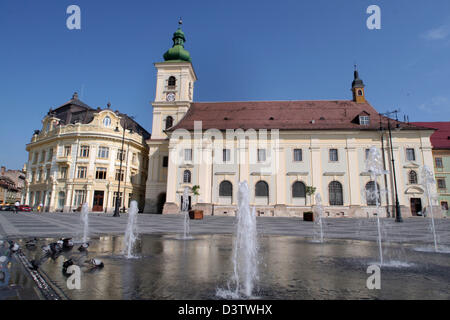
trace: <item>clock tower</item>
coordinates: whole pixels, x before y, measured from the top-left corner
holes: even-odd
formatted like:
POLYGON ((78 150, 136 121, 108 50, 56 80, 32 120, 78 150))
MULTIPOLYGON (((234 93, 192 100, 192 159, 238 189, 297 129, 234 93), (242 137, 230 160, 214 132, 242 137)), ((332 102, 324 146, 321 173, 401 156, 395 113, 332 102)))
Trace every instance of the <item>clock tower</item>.
MULTIPOLYGON (((171 163, 169 159, 169 144, 168 137, 165 130, 175 125, 184 117, 193 101, 194 84, 197 79, 195 72, 193 68, 190 55, 188 51, 184 49, 185 36, 181 28, 182 23, 180 19, 178 28, 173 35, 173 46, 164 55, 164 62, 159 62, 154 64, 157 70, 156 92, 154 100, 152 104, 153 108, 153 117, 151 139, 147 140, 149 151, 148 173, 146 185, 145 207, 144 211, 154 213, 162 213, 166 198, 167 182, 169 178, 169 168, 171 163)), ((173 198, 167 200, 173 202, 173 198)))
POLYGON ((160 62, 154 64, 157 69, 157 76, 155 100, 152 104, 154 109, 153 110, 152 139, 164 139, 168 137, 163 131, 168 129, 177 123, 186 113, 193 100, 194 84, 197 79, 195 72, 193 68, 190 55, 188 51, 184 49, 185 36, 181 28, 182 23, 180 19, 179 27, 173 35, 173 46, 164 55, 164 62, 160 62))

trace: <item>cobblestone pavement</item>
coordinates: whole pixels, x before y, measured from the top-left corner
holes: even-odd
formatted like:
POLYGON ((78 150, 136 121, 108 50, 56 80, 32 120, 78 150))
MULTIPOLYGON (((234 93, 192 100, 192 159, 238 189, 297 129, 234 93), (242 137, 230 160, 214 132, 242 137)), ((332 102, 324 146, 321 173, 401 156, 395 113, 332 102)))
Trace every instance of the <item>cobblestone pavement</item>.
MULTIPOLYGON (((0 238, 57 237, 76 237, 81 236, 80 213, 24 213, 0 212, 0 238)), ((381 219, 382 225, 383 240, 395 243, 399 242, 416 243, 433 243, 433 238, 431 232, 431 218, 406 218, 403 223, 397 223, 392 219, 381 219)), ((327 218, 324 222, 324 233, 326 239, 346 239, 375 241, 377 237, 376 219, 366 219, 344 218, 333 219, 327 218)), ((272 235, 295 236, 310 238, 317 236, 319 228, 317 224, 297 218, 271 217, 257 217, 258 232, 263 236, 272 235)), ((138 217, 139 233, 146 234, 156 233, 175 234, 183 232, 183 221, 184 217, 180 214, 174 215, 139 214, 138 217)), ((114 217, 110 214, 91 213, 89 217, 90 227, 90 236, 124 233, 127 222, 127 215, 123 214, 119 217, 114 217)), ((234 232, 234 217, 218 216, 207 216, 202 220, 190 220, 191 234, 229 234, 234 232)), ((435 219, 439 244, 450 244, 450 219, 435 219)))

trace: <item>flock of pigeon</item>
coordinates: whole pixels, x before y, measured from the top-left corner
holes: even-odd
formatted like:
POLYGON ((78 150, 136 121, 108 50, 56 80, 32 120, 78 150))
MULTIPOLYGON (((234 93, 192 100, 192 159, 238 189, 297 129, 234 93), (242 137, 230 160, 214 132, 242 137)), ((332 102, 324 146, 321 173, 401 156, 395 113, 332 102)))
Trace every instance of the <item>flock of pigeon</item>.
MULTIPOLYGON (((29 261, 31 265, 30 269, 34 270, 38 270, 39 266, 49 258, 55 259, 64 252, 72 250, 74 246, 74 243, 71 238, 63 238, 55 242, 41 246, 43 254, 39 259, 29 261)), ((0 239, 0 248, 5 248, 4 255, 0 255, 0 280, 2 280, 2 275, 4 275, 2 269, 10 260, 12 254, 20 252, 21 248, 17 242, 11 240, 5 241, 0 239)), ((88 271, 94 271, 104 267, 104 263, 98 259, 94 258, 89 260, 85 260, 82 264, 88 268, 88 271)), ((25 241, 25 247, 29 250, 35 250, 37 247, 38 240, 36 238, 25 241)), ((70 266, 74 264, 73 258, 64 261, 62 267, 63 274, 67 276, 71 275, 67 271, 70 266)), ((87 253, 90 244, 86 242, 80 245, 78 249, 81 253, 87 253)), ((81 262, 78 259, 77 263, 81 262)))

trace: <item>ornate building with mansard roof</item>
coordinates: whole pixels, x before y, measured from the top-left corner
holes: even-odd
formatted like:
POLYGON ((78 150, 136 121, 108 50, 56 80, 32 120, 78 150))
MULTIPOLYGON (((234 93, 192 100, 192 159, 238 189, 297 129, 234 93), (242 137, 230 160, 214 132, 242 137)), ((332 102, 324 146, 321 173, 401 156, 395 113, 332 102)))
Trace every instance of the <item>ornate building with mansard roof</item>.
POLYGON ((76 92, 70 100, 57 108, 49 111, 42 121, 42 130, 36 130, 26 149, 29 153, 27 168, 25 203, 35 208, 42 205, 44 211, 72 212, 79 209, 84 202, 88 203, 90 210, 100 212, 113 212, 117 196, 120 200, 120 208, 127 209, 131 200, 137 200, 142 211, 144 207, 148 160, 148 148, 145 141, 150 138, 150 134, 131 118, 124 114, 110 109, 110 104, 104 109, 94 109, 79 100, 76 92), (121 183, 119 191, 119 179, 121 183))
POLYGON ((189 52, 184 49, 185 36, 180 27, 173 35, 173 47, 164 54, 164 62, 154 63, 157 70, 156 92, 153 104, 152 138, 148 140, 150 163, 147 182, 145 212, 165 213, 179 213, 184 190, 188 187, 190 205, 208 215, 234 215, 236 211, 239 182, 247 181, 250 188, 250 202, 259 216, 300 216, 316 204, 312 191, 321 196, 327 217, 365 217, 374 216, 376 199, 381 202, 383 216, 392 215, 396 197, 395 184, 398 190, 398 200, 404 217, 420 214, 417 208, 426 204, 418 170, 425 164, 433 168, 432 146, 429 139, 434 130, 389 118, 378 112, 367 100, 364 83, 355 68, 349 100, 325 101, 255 101, 233 102, 194 102, 194 85, 197 79, 189 52), (389 174, 377 180, 378 190, 383 190, 375 197, 366 197, 374 193, 375 185, 365 165, 366 158, 372 146, 378 147, 383 156, 383 163, 389 174), (392 130, 389 138, 388 125, 392 130))

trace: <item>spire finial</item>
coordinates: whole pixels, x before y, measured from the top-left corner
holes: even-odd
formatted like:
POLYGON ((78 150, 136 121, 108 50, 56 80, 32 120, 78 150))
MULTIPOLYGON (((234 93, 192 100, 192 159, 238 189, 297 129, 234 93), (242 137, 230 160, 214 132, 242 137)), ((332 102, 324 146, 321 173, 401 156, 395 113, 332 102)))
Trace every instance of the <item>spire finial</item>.
POLYGON ((111 104, 108 100, 107 107, 109 110, 111 106, 111 104))
POLYGON ((182 17, 180 17, 178 23, 178 24, 180 28, 183 23, 182 18, 182 17))
POLYGON ((73 100, 78 100, 78 93, 76 92, 75 91, 72 97, 73 100))

